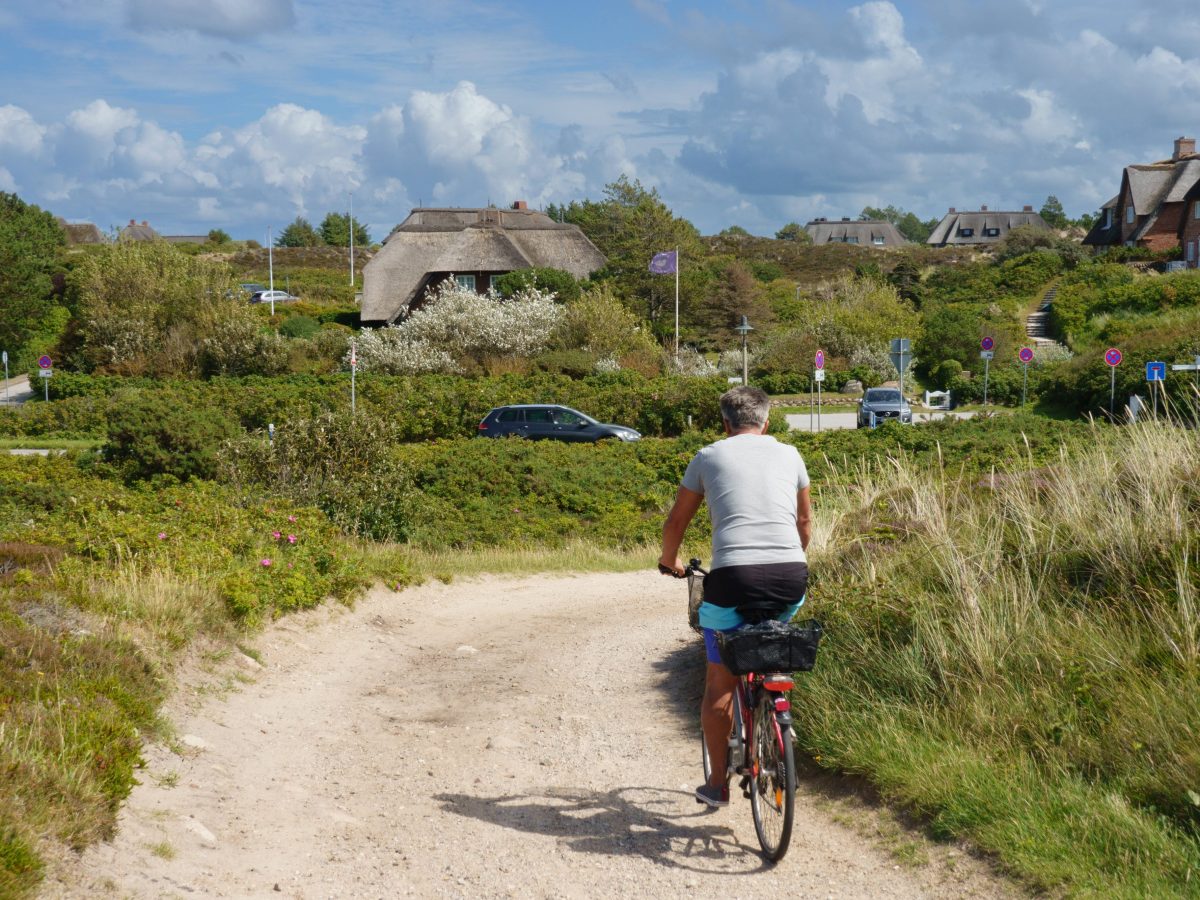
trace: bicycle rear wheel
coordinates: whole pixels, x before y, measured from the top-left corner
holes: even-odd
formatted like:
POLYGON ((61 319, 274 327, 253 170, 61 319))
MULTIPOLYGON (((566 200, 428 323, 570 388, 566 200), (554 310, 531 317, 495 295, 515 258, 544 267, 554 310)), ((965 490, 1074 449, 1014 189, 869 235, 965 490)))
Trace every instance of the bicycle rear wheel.
POLYGON ((775 698, 779 695, 763 690, 754 709, 750 788, 752 811, 757 835, 764 853, 771 862, 781 860, 788 849, 793 825, 796 776, 793 745, 789 728, 780 726, 774 704, 775 698))

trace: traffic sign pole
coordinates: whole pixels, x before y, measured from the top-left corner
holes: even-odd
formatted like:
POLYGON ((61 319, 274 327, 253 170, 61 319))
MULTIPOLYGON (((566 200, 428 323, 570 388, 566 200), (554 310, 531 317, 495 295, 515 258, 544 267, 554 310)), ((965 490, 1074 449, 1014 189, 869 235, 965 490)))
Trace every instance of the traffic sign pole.
POLYGON ((5 377, 5 400, 6 404, 10 403, 9 373, 8 362, 8 355, 7 351, 3 351, 2 355, 5 377))
POLYGON ((351 340, 350 351, 351 376, 351 396, 352 416, 356 415, 356 372, 357 366, 356 343, 351 340))
POLYGON ((984 358, 985 364, 985 379, 983 399, 983 404, 987 406, 988 389, 990 370, 990 354, 984 358))
POLYGON ((1115 388, 1115 367, 1110 367, 1111 378, 1110 381, 1110 406, 1109 410, 1110 414, 1110 420, 1113 420, 1114 410, 1115 388))

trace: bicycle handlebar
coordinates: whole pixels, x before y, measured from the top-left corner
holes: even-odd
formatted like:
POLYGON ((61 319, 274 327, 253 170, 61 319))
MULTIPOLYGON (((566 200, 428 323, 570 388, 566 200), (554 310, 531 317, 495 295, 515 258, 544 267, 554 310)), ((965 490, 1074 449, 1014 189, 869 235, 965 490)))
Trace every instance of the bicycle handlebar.
POLYGON ((660 563, 658 565, 659 572, 680 579, 685 578, 692 574, 708 575, 708 572, 701 566, 701 560, 697 558, 691 558, 682 575, 677 573, 672 569, 660 563))

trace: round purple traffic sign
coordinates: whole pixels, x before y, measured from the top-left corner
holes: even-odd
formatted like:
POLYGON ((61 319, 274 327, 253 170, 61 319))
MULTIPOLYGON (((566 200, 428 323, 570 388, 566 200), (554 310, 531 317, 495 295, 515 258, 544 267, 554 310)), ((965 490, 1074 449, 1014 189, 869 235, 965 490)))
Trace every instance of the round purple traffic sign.
POLYGON ((815 354, 814 363, 816 369, 823 369, 825 364, 825 355, 823 350, 818 349, 815 354))
POLYGON ((984 336, 980 342, 982 350, 987 351, 993 350, 994 346, 994 342, 993 338, 989 336, 984 336))
POLYGON ((1034 357, 1034 351, 1030 348, 1026 347, 1019 350, 1019 359, 1026 364, 1030 363, 1034 357))
POLYGON ((1116 367, 1122 362, 1123 356, 1122 352, 1116 348, 1109 348, 1104 355, 1104 360, 1107 365, 1111 367, 1116 367))
POLYGON ((41 355, 37 362, 38 366, 43 369, 48 369, 52 367, 52 359, 47 355, 41 355))

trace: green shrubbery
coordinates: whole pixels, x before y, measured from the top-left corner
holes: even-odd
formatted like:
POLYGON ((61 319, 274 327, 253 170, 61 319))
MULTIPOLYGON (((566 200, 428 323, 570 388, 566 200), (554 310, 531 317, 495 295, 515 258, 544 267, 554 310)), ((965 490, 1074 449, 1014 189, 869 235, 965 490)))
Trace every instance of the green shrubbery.
MULTIPOLYGON (((359 409, 387 419, 396 426, 398 440, 411 441, 474 435, 478 422, 494 407, 514 403, 563 403, 600 419, 627 425, 651 436, 679 435, 688 429, 689 415, 695 429, 719 426, 717 399, 727 385, 717 378, 662 377, 652 378, 625 371, 577 379, 557 374, 510 375, 479 379, 455 376, 365 376, 357 379, 359 409)), ((244 429, 252 431, 298 418, 311 418, 322 413, 348 409, 350 401, 349 376, 289 376, 285 378, 215 378, 210 381, 135 379, 65 374, 54 378, 51 408, 68 399, 77 400, 56 416, 45 412, 0 413, 0 424, 19 434, 48 434, 52 424, 71 436, 100 436, 112 405, 100 402, 129 387, 159 397, 165 405, 234 416, 244 429)))
POLYGON ((212 410, 204 411, 168 403, 157 395, 134 392, 125 397, 112 399, 107 419, 107 441, 103 449, 107 460, 123 468, 127 475, 134 478, 150 478, 157 475, 170 475, 182 481, 192 478, 213 479, 217 470, 216 452, 220 445, 234 434, 234 426, 228 419, 212 410))

